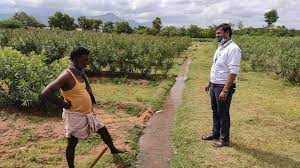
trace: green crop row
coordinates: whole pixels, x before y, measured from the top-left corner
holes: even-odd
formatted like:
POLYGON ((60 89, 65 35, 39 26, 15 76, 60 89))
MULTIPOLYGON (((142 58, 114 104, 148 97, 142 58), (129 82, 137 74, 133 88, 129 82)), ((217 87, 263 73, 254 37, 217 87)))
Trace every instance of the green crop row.
POLYGON ((64 58, 54 62, 48 65, 44 63, 45 56, 41 54, 42 55, 31 54, 28 56, 26 56, 17 51, 10 48, 4 48, 0 50, 0 105, 3 106, 9 105, 26 106, 36 105, 40 103, 41 100, 39 96, 43 88, 57 76, 64 69, 68 66, 68 59, 64 58))
POLYGON ((276 74, 281 76, 292 82, 300 82, 300 37, 280 37, 258 36, 236 36, 234 40, 239 44, 242 50, 244 63, 244 69, 248 70, 263 71, 271 71, 276 73, 276 74))
POLYGON ((171 38, 163 37, 158 37, 143 35, 127 35, 107 34, 96 32, 60 31, 62 30, 20 30, 6 31, 2 30, 0 33, 0 45, 3 47, 11 47, 28 56, 32 51, 38 54, 43 53, 46 55, 45 63, 49 64, 56 60, 69 55, 70 51, 76 46, 83 46, 87 48, 91 51, 91 67, 90 71, 97 73, 103 71, 107 71, 124 75, 131 73, 136 73, 144 75, 149 75, 155 73, 167 74, 173 64, 174 58, 178 57, 180 52, 186 49, 190 45, 192 40, 190 38, 182 37, 175 37, 171 38))

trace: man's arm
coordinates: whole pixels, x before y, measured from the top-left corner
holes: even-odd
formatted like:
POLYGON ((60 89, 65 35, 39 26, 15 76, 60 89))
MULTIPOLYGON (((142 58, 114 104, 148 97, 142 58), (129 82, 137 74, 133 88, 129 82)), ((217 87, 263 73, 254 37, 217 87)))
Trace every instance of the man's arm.
POLYGON ((239 72, 240 68, 241 56, 241 52, 240 48, 237 47, 233 49, 229 52, 228 64, 229 70, 229 75, 227 79, 227 81, 222 91, 219 96, 219 100, 221 101, 225 101, 227 96, 227 94, 236 78, 236 77, 239 72))
POLYGON ((67 73, 64 71, 60 76, 51 83, 42 91, 41 96, 45 98, 52 103, 62 108, 70 109, 71 103, 69 102, 64 101, 55 96, 54 97, 54 93, 64 86, 66 82, 68 79, 67 73))
POLYGON ((208 94, 209 88, 210 88, 212 83, 210 81, 206 87, 205 86, 205 90, 208 94))
POLYGON ((228 80, 227 81, 223 89, 223 91, 228 92, 230 89, 237 76, 237 74, 229 74, 228 80))
POLYGON ((221 101, 225 101, 228 93, 232 85, 236 78, 237 74, 229 74, 228 79, 222 91, 219 96, 219 100, 221 101))

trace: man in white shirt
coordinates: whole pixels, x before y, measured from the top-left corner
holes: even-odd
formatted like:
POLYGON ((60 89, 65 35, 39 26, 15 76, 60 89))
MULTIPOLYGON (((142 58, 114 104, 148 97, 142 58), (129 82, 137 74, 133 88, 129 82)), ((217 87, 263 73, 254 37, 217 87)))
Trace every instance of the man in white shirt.
POLYGON ((241 54, 241 50, 238 45, 231 40, 232 30, 230 25, 224 23, 216 27, 216 37, 219 45, 214 55, 213 60, 213 64, 211 68, 210 79, 209 84, 205 87, 205 91, 210 93, 211 101, 211 105, 213 113, 213 126, 212 133, 207 135, 203 135, 201 139, 204 140, 220 140, 219 142, 215 142, 212 146, 218 147, 229 146, 230 115, 229 110, 232 97, 233 93, 235 92, 236 84, 235 80, 240 68, 241 54))

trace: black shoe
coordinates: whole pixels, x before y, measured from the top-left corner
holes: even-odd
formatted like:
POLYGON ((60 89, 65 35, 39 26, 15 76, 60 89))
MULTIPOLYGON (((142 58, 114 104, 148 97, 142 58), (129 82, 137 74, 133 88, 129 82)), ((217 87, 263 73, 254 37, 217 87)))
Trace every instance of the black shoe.
POLYGON ((219 138, 212 135, 213 134, 209 134, 207 135, 203 135, 201 138, 201 140, 218 140, 219 138))

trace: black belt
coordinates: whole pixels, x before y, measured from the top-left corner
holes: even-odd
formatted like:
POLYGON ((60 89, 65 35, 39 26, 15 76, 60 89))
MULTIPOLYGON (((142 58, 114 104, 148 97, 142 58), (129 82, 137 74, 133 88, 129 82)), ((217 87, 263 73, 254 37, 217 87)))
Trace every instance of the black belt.
POLYGON ((226 85, 224 84, 218 84, 212 83, 212 87, 224 87, 226 85))
MULTIPOLYGON (((222 87, 222 88, 226 85, 224 84, 220 84, 212 83, 211 86, 214 87, 222 87)), ((235 89, 236 87, 236 83, 233 83, 230 88, 231 89, 235 89)))

